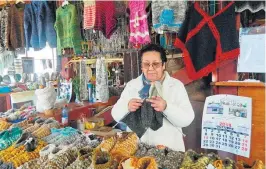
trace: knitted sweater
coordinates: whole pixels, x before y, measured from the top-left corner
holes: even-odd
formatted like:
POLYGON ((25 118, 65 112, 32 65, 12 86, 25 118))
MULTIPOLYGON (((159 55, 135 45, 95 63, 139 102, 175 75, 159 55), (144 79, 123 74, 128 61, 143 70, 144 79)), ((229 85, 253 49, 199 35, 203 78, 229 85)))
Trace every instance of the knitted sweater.
POLYGON ((24 48, 25 46, 24 26, 24 9, 25 5, 23 4, 16 4, 12 6, 11 6, 8 11, 8 15, 7 34, 7 46, 8 50, 14 50, 20 48, 24 48))
POLYGON ((55 18, 55 11, 54 4, 53 2, 43 1, 32 1, 31 3, 26 5, 24 12, 24 26, 25 32, 26 48, 29 49, 29 47, 33 47, 35 49, 41 49, 45 47, 47 42, 49 43, 50 47, 55 48, 56 46, 56 33, 54 28, 55 18))
POLYGON ((96 9, 95 0, 94 1, 90 0, 92 1, 83 0, 84 2, 84 21, 83 23, 84 29, 90 29, 94 27, 95 21, 95 13, 96 9))
POLYGON ((106 38, 109 39, 113 33, 115 31, 117 22, 115 14, 115 5, 114 1, 105 1, 97 0, 96 3, 96 13, 94 29, 97 30, 101 31, 106 38))
POLYGON ((73 48, 76 55, 81 53, 81 41, 82 41, 79 22, 77 16, 77 11, 75 6, 71 4, 67 4, 69 5, 63 7, 59 7, 56 11, 56 19, 55 26, 57 37, 57 45, 58 53, 61 54, 63 48, 73 48))
POLYGON ((187 11, 186 17, 178 34, 178 37, 175 42, 175 46, 181 49, 184 56, 184 60, 188 74, 189 78, 193 80, 197 80, 213 71, 224 61, 229 59, 233 59, 237 58, 240 52, 239 47, 238 37, 236 27, 235 7, 234 2, 230 2, 226 7, 216 13, 215 15, 211 16, 204 11, 200 6, 198 2, 195 2, 187 11))

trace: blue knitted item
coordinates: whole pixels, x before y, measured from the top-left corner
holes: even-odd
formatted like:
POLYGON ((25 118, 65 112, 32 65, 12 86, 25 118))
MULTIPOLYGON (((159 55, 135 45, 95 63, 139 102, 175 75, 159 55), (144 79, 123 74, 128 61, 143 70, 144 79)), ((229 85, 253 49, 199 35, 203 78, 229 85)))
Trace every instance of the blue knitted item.
POLYGON ((142 74, 143 87, 139 92, 139 96, 141 99, 145 99, 149 97, 149 90, 151 86, 150 81, 146 79, 147 78, 143 75, 145 74, 142 74))
POLYGON ((50 46, 50 47, 55 48, 56 46, 56 33, 54 28, 55 18, 55 9, 54 2, 44 1, 33 1, 29 4, 26 4, 24 12, 24 28, 25 32, 26 48, 28 49, 31 47, 35 49, 41 49, 45 47, 47 41, 50 46))

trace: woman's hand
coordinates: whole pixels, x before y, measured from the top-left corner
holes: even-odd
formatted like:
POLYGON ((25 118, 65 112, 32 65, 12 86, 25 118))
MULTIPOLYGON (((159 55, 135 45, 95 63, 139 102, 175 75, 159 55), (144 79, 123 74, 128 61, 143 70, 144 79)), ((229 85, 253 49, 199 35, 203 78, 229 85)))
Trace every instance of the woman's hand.
POLYGON ((160 97, 158 96, 154 96, 150 99, 147 99, 147 101, 151 103, 151 105, 156 111, 161 112, 162 112, 166 109, 167 105, 166 101, 160 97))
POLYGON ((130 112, 134 112, 141 107, 143 100, 139 99, 131 99, 128 104, 128 108, 130 112))

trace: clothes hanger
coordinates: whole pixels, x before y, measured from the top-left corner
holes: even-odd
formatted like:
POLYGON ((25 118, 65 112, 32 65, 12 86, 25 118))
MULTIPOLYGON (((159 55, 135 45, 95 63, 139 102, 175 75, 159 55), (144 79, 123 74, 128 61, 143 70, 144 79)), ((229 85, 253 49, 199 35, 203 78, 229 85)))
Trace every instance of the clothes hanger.
POLYGON ((62 2, 62 7, 63 7, 69 4, 70 3, 66 0, 64 0, 63 4, 62 2))

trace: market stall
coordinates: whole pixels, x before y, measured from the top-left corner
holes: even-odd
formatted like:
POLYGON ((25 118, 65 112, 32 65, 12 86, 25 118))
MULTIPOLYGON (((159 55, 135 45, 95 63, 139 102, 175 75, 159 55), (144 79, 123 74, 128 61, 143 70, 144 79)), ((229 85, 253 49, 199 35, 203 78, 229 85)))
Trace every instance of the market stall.
POLYGON ((69 1, 65 0, 55 1, 0 1, 0 169, 83 169, 240 169, 265 169, 265 121, 263 117, 265 113, 265 48, 265 2, 239 1, 182 1, 142 0, 112 1, 90 0, 69 1), (147 73, 156 69, 155 74, 162 77, 154 80, 149 79, 147 73), (143 60, 145 52, 148 59, 143 60), (135 101, 132 107, 131 100, 135 101))

